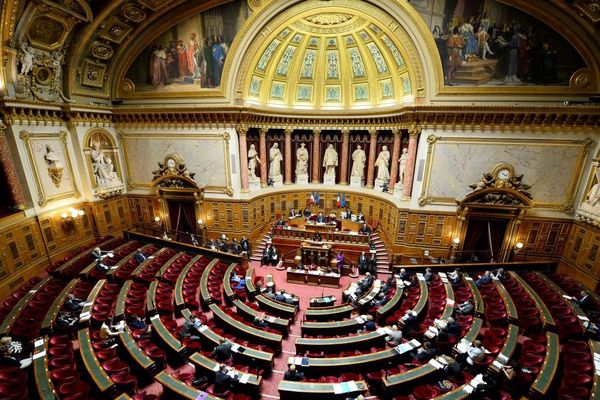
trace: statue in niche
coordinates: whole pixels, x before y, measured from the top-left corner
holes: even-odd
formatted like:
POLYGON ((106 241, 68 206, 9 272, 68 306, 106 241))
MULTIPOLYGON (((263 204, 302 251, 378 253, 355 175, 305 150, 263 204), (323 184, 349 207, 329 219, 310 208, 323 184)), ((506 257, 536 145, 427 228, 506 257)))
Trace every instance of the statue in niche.
POLYGON ((402 149, 402 154, 399 160, 399 173, 398 175, 399 179, 398 184, 403 185, 405 184, 405 179, 406 171, 408 160, 408 151, 407 147, 402 149))
POLYGON ((271 148, 269 154, 270 165, 269 166, 269 173, 268 175, 270 178, 280 176, 282 175, 281 167, 281 163, 283 159, 282 154, 277 143, 274 143, 271 148))
POLYGON ((357 147, 352 154, 352 158, 353 162, 351 172, 351 178, 357 178, 364 179, 364 169, 366 162, 366 153, 362 148, 360 144, 358 144, 357 147))
POLYGON ((55 150, 54 146, 50 145, 46 145, 46 154, 44 155, 44 159, 48 165, 48 173, 54 185, 58 188, 61 182, 64 169, 61 163, 58 155, 55 150))
POLYGON ((325 171, 324 176, 335 176, 335 169, 338 165, 338 154, 334 148, 332 144, 329 144, 325 152, 323 160, 323 167, 325 167, 325 171))
POLYGON ((248 151, 248 164, 249 180, 252 181, 256 181, 259 179, 256 174, 255 170, 256 170, 257 165, 261 163, 261 161, 255 148, 255 144, 251 144, 248 151))
POLYGON ((587 196, 587 203, 593 207, 595 207, 600 201, 600 168, 596 167, 595 172, 595 180, 594 180, 596 183, 592 185, 592 187, 588 193, 587 196))
POLYGON ((390 176, 388 168, 390 159, 390 154, 388 150, 387 151, 387 146, 384 145, 381 152, 380 152, 376 161, 375 160, 375 165, 378 169, 377 178, 379 180, 386 181, 386 182, 390 180, 390 176))
POLYGON ((106 155, 100 147, 101 143, 98 141, 92 142, 92 148, 90 155, 92 162, 93 171, 98 188, 103 188, 121 185, 122 183, 115 170, 111 157, 106 155))
POLYGON ((308 175, 308 162, 309 156, 308 151, 305 146, 305 143, 301 143, 297 151, 296 175, 308 175))

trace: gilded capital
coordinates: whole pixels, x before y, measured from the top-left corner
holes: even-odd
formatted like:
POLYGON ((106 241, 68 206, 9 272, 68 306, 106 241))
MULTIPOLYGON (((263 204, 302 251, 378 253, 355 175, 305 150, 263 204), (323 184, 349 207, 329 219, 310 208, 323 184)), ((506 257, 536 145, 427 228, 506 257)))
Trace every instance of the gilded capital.
POLYGON ((284 132, 286 136, 291 136, 292 132, 293 134, 293 129, 291 128, 286 128, 284 132))
POLYGON ((248 126, 245 124, 237 124, 235 129, 239 136, 240 135, 246 135, 248 130, 248 126))
POLYGON ((377 129, 371 128, 370 130, 369 128, 369 133, 372 139, 375 138, 377 138, 378 133, 377 129))
POLYGON ((402 132, 400 128, 394 128, 393 127, 392 132, 395 137, 400 137, 402 132))
POLYGON ((260 136, 266 136, 267 132, 268 132, 268 128, 260 128, 259 131, 260 136))
POLYGON ((314 130, 313 128, 313 134, 318 137, 319 135, 320 137, 321 130, 319 128, 315 128, 314 130))
POLYGON ((347 140, 349 138, 350 134, 350 130, 348 128, 344 128, 343 130, 342 128, 342 136, 344 140, 347 140))
POLYGON ((422 128, 420 125, 414 124, 409 128, 409 134, 411 137, 415 137, 419 135, 421 133, 422 129, 422 128))

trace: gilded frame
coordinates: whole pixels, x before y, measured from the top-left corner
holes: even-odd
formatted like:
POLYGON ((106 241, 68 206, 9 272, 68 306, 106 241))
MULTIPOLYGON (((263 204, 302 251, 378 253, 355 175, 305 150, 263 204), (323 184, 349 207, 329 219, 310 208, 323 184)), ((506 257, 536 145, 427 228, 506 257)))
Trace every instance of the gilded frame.
POLYGON ((67 138, 68 135, 66 131, 62 131, 49 133, 32 133, 23 130, 19 132, 19 137, 22 141, 27 152, 30 165, 34 175, 34 180, 38 194, 38 205, 42 207, 46 206, 50 202, 70 198, 79 198, 81 195, 79 191, 75 180, 71 162, 71 157, 68 149, 67 138), (31 141, 40 141, 46 139, 60 139, 61 147, 65 158, 64 162, 72 184, 72 190, 51 196, 47 195, 41 180, 35 159, 35 155, 31 146, 31 141))
POLYGON ((84 162, 87 168, 89 179, 95 195, 103 197, 114 195, 123 192, 125 189, 125 185, 123 181, 123 172, 119 158, 119 149, 112 135, 106 130, 102 128, 93 128, 88 130, 84 136, 82 151, 85 157, 85 161, 84 162), (114 189, 110 190, 103 189, 98 187, 95 176, 91 158, 91 149, 92 151, 91 140, 97 132, 106 137, 109 143, 103 150, 110 155, 114 162, 115 170, 122 183, 121 187, 116 186, 114 189))
POLYGON ((524 145, 535 146, 559 146, 563 147, 567 146, 580 147, 580 151, 575 165, 575 169, 570 178, 569 184, 564 193, 566 199, 563 203, 553 202, 546 202, 532 201, 533 207, 557 210, 569 213, 573 211, 578 182, 587 156, 594 142, 592 138, 578 139, 565 139, 547 140, 541 143, 539 139, 529 138, 509 138, 505 139, 497 138, 446 137, 438 136, 431 134, 426 138, 428 143, 424 177, 422 185, 421 192, 418 202, 421 207, 429 204, 442 205, 456 205, 459 200, 454 198, 432 196, 429 191, 431 176, 436 144, 441 143, 445 143, 460 144, 458 143, 488 144, 502 146, 520 146, 524 145))
MULTIPOLYGON (((231 135, 227 132, 222 133, 200 134, 176 134, 168 135, 169 138, 185 140, 210 140, 221 139, 223 142, 223 154, 225 166, 225 186, 205 185, 205 193, 213 193, 226 194, 232 197, 234 193, 231 174, 230 147, 231 135)), ((127 147, 127 139, 131 138, 140 139, 154 139, 165 138, 165 134, 157 133, 127 133, 119 130, 118 134, 121 141, 125 159, 127 184, 129 189, 147 188, 151 187, 151 180, 149 172, 149 179, 148 183, 136 182, 130 177, 131 165, 129 159, 127 147)))

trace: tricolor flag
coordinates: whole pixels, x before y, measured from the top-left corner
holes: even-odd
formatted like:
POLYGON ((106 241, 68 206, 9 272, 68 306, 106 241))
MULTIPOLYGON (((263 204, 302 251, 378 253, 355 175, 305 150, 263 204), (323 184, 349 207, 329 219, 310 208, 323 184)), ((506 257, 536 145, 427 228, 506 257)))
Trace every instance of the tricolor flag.
POLYGON ((311 204, 315 204, 315 197, 314 192, 311 192, 310 203, 311 204))
POLYGON ((338 191, 337 200, 336 198, 336 203, 337 207, 340 207, 341 205, 341 199, 340 194, 338 191))
POLYGON ((319 193, 317 192, 315 192, 314 202, 318 205, 319 203, 319 193))
POLYGON ((345 194, 342 194, 341 205, 339 205, 343 208, 346 207, 346 198, 345 194))

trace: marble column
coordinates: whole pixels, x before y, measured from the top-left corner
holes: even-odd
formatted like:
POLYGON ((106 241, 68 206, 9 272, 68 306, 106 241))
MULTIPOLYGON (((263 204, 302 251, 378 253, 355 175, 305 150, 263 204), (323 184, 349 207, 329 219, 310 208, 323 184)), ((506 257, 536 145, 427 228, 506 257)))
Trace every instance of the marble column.
POLYGON ((390 178, 389 191, 392 192, 398 178, 398 173, 399 163, 398 163, 400 155, 401 137, 401 130, 397 128, 392 131, 394 135, 393 149, 392 153, 391 166, 390 178))
POLYGON ((239 124, 236 128, 239 140, 240 156, 240 165, 241 187, 241 192, 245 193, 249 192, 248 159, 247 134, 248 129, 246 125, 239 124))
POLYGON ((349 139, 350 133, 349 129, 345 128, 342 131, 342 143, 341 162, 340 171, 341 169, 340 178, 340 184, 344 185, 348 185, 348 168, 349 146, 349 139))
POLYGON ((315 183, 320 183, 320 177, 319 175, 321 159, 320 156, 320 129, 313 129, 313 151, 312 174, 312 183, 317 184, 315 183))
POLYGON ((410 198, 411 196, 416 159, 417 146, 419 135, 421 131, 421 127, 414 125, 409 129, 408 159, 405 176, 403 196, 405 198, 410 198))
POLYGON ((266 135, 269 129, 265 128, 261 128, 259 131, 259 148, 261 164, 260 167, 260 173, 261 187, 267 187, 267 166, 269 161, 267 157, 266 139, 266 135))
POLYGON ((285 130, 285 172, 284 170, 285 175, 285 179, 284 184, 292 184, 292 141, 291 139, 293 130, 289 128, 285 130))
POLYGON ((18 209, 25 209, 25 199, 19 183, 15 167, 9 151, 9 146, 7 140, 5 131, 6 127, 0 120, 0 166, 4 172, 7 181, 8 189, 11 201, 11 205, 18 209))
POLYGON ((374 179, 375 161, 377 156, 376 151, 377 153, 377 137, 378 133, 376 129, 369 130, 370 136, 370 141, 369 154, 367 164, 368 169, 367 170, 367 182, 366 187, 372 189, 374 186, 374 179))

